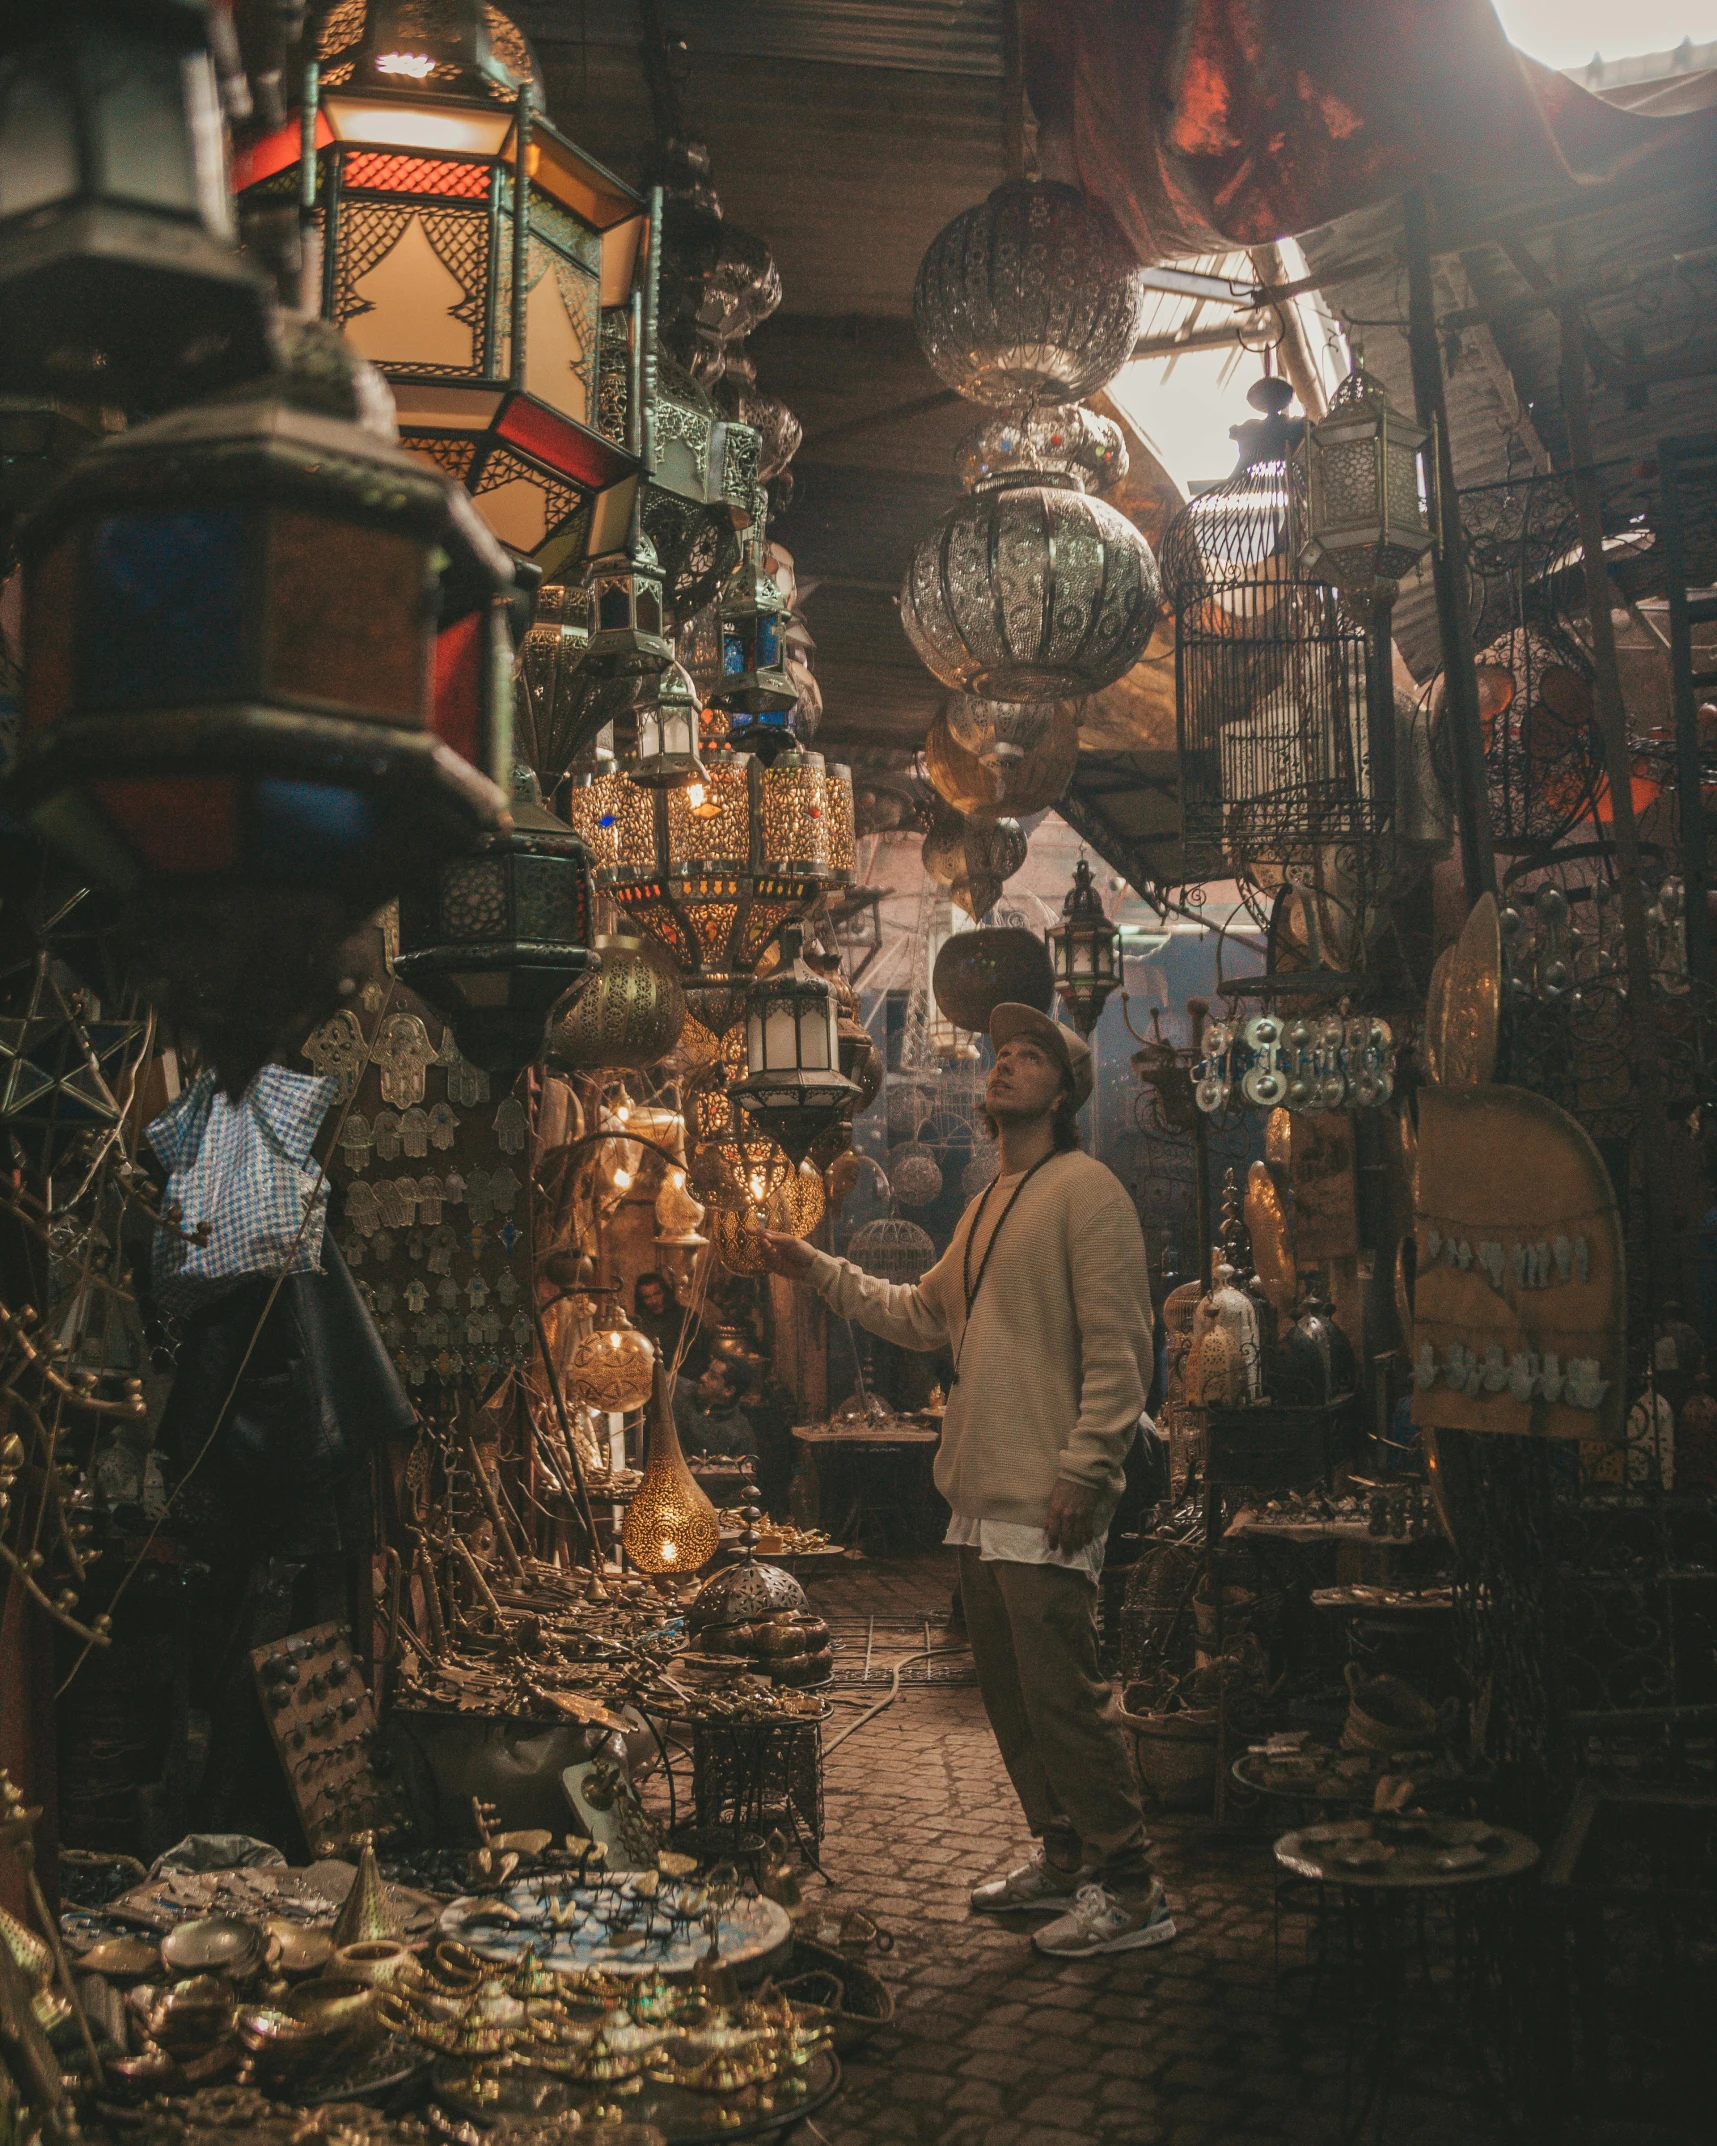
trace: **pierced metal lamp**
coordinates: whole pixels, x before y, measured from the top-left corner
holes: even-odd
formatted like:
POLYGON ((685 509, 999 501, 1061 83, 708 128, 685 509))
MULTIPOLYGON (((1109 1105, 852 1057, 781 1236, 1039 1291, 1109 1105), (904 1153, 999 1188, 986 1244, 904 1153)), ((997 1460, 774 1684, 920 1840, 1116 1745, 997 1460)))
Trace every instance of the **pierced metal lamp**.
POLYGON ((1107 918, 1087 860, 1081 855, 1076 864, 1073 885, 1065 898, 1062 923, 1046 929, 1057 993, 1071 1014, 1080 1034, 1089 1038, 1109 997, 1119 984, 1120 928, 1107 918))
POLYGON ((753 1124, 773 1139, 796 1164, 859 1096, 857 1086, 840 1073, 839 1006, 829 982, 804 963, 800 931, 790 927, 782 936, 782 959, 776 968, 753 984, 746 1011, 747 1073, 730 1091, 753 1124))
POLYGON ((654 1575, 692 1573, 706 1565, 719 1547, 720 1531, 715 1509, 686 1464, 675 1428, 667 1369, 658 1356, 654 1369, 644 1474, 628 1508, 621 1539, 626 1554, 641 1571, 654 1575))

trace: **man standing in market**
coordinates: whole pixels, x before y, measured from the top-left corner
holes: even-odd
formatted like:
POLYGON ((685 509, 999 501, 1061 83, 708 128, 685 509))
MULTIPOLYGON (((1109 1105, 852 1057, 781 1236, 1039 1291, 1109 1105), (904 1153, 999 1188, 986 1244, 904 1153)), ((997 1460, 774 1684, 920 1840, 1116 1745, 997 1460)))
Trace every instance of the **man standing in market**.
POLYGON ((972 1890, 975 1911, 1051 1913, 1033 1942, 1050 1956, 1080 1958, 1158 1945, 1176 1935, 1167 1899, 1149 1866, 1142 1807, 1112 1694, 1098 1667, 1096 1604, 1105 1541, 1150 1381, 1152 1320, 1142 1231, 1131 1198, 1112 1172, 1079 1149, 1076 1115, 1092 1093, 1092 1054, 1082 1038, 1031 1007, 1004 1002, 989 1023, 997 1058, 986 1087, 985 1116, 1000 1148, 1000 1176, 965 1210, 947 1251, 916 1285, 893 1285, 783 1234, 765 1238, 773 1271, 813 1284, 836 1312, 909 1349, 950 1349, 955 1363, 934 1477, 953 1514, 947 1541, 957 1546, 967 1626, 986 1712, 1039 1849, 1027 1863, 972 1890))

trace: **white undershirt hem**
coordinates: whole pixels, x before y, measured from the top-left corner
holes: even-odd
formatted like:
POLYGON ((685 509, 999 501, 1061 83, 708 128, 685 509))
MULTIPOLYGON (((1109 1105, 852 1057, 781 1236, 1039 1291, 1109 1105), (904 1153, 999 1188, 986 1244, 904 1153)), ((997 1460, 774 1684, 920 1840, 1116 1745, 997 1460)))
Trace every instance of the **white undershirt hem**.
POLYGON ((968 1517, 953 1513, 944 1541, 947 1546, 979 1548, 981 1561, 1055 1565, 1077 1572, 1094 1583, 1100 1582, 1106 1547, 1106 1533, 1097 1536, 1078 1551, 1066 1552, 1051 1548, 1045 1528, 990 1519, 968 1517))

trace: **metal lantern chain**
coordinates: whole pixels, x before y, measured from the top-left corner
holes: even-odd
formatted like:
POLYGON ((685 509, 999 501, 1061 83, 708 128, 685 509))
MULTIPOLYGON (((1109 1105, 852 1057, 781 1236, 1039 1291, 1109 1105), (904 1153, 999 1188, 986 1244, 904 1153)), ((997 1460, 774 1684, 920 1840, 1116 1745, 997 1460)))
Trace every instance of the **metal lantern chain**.
POLYGON ((1008 409, 1040 401, 1075 402, 1106 384, 1131 356, 1145 299, 1141 266, 1111 217, 1076 188, 1048 181, 1010 180, 952 221, 934 240, 921 262, 912 301, 919 342, 939 377, 969 399, 1008 409))

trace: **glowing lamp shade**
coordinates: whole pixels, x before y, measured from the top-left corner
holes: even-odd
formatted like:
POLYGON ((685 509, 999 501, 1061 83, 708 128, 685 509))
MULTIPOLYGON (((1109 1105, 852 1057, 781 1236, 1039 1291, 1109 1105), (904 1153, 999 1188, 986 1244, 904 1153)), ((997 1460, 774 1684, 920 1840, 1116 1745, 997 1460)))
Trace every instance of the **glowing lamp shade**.
MULTIPOLYGON (((637 741, 635 758, 629 770, 632 781, 647 789, 677 790, 704 783, 705 770, 699 751, 700 708, 696 688, 685 668, 676 661, 647 681, 636 706, 637 741)), ((698 810, 706 804, 706 785, 695 800, 688 801, 688 810, 698 810)))
POLYGON ((1089 1037, 1109 997, 1120 981, 1119 958, 1121 931, 1106 916, 1087 861, 1081 856, 1076 865, 1073 885, 1065 899, 1062 923, 1045 931, 1057 990, 1081 1034, 1089 1037))
POLYGON ((542 807, 535 794, 535 777, 526 769, 518 772, 510 827, 484 838, 477 848, 448 862, 430 884, 415 880, 401 897, 397 973, 450 1019, 465 1055, 493 1074, 513 1074, 545 1053, 545 1025, 557 1002, 582 982, 600 962, 590 948, 592 888, 588 854, 577 833, 542 807))
POLYGON ((649 1339, 625 1322, 623 1313, 612 1314, 617 1323, 584 1336, 576 1346, 566 1368, 566 1387, 584 1406, 604 1413, 625 1413, 646 1407, 652 1394, 656 1353, 649 1339))
POLYGON ((506 797, 491 778, 506 742, 511 644, 504 597, 512 566, 460 494, 371 426, 362 367, 314 322, 289 347, 286 366, 241 396, 179 410, 113 438, 76 461, 43 500, 24 537, 26 629, 23 737, 14 790, 37 832, 104 884, 131 893, 163 882, 332 888, 356 919, 499 819, 506 797))
POLYGON ((655 1576, 697 1572, 715 1555, 721 1537, 716 1511, 686 1465, 675 1429, 667 1368, 656 1360, 644 1474, 628 1508, 621 1539, 626 1554, 641 1571, 655 1576))
POLYGON ((103 403, 147 408, 209 392, 266 370, 268 294, 237 251, 215 71, 206 40, 206 0, 160 0, 154 5, 17 6, 0 13, 0 392, 87 392, 103 403))
POLYGON ((731 1091, 756 1129, 773 1139, 795 1163, 802 1161, 822 1133, 858 1100, 859 1089, 840 1072, 839 1007, 831 984, 805 964, 796 928, 783 934, 781 963, 752 986, 746 1013, 747 1076, 731 1091))
POLYGON ((1418 457, 1430 435, 1393 408, 1381 383, 1358 366, 1337 389, 1326 417, 1307 424, 1302 452, 1305 468, 1307 537, 1301 553, 1302 567, 1363 603, 1392 602, 1400 579, 1430 547, 1432 540, 1420 487, 1418 457))
POLYGON ((467 488, 496 535, 552 572, 625 543, 638 465, 624 438, 634 360, 624 336, 603 338, 604 315, 622 320, 646 222, 642 201, 549 125, 529 42, 499 10, 478 0, 345 0, 324 12, 305 109, 276 134, 247 147, 234 162, 243 217, 263 217, 304 201, 316 210, 321 246, 320 309, 395 385, 403 441, 467 488), (302 168, 304 140, 315 140, 312 171, 302 168), (605 383, 604 363, 627 377, 605 383))

